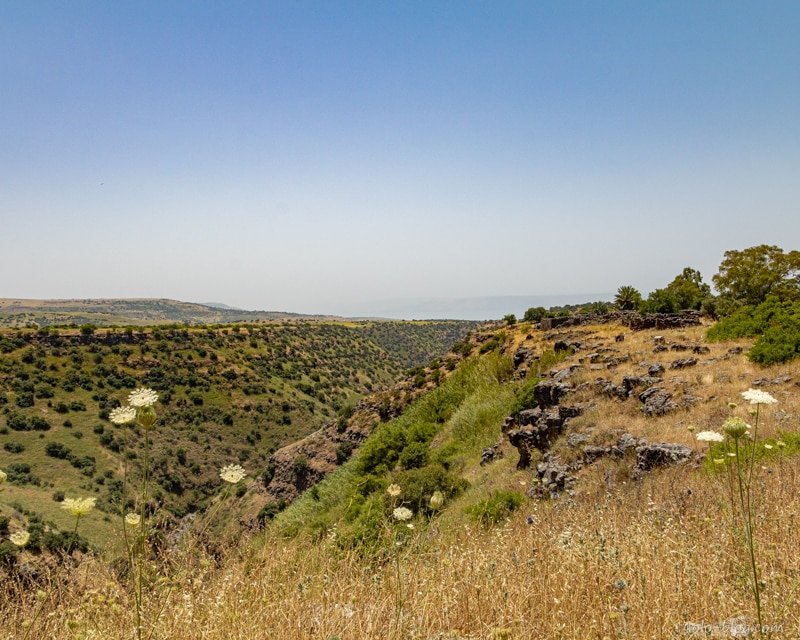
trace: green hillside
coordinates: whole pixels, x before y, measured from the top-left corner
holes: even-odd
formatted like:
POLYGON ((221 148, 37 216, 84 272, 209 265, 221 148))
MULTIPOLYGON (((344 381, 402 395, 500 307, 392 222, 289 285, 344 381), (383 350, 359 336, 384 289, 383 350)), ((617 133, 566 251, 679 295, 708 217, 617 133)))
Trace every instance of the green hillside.
POLYGON ((43 515, 59 527, 68 526, 58 501, 64 496, 88 493, 99 498, 93 539, 99 543, 113 536, 108 514, 118 512, 122 491, 123 461, 127 460, 131 482, 137 479, 144 454, 144 433, 137 429, 124 431, 107 420, 110 410, 125 403, 130 390, 144 385, 159 392, 158 421, 150 436, 153 491, 151 508, 168 522, 204 507, 219 490, 218 470, 231 462, 246 466, 252 476, 260 475, 273 451, 306 435, 335 418, 340 409, 396 382, 408 365, 411 351, 427 360, 448 350, 447 341, 461 336, 472 323, 444 323, 439 330, 423 324, 404 323, 397 330, 403 344, 393 352, 390 340, 381 346, 368 336, 368 326, 337 323, 284 322, 280 323, 198 327, 172 326, 139 329, 11 330, 0 333, 0 468, 10 471, 10 483, 19 488, 14 503, 21 512, 43 515))

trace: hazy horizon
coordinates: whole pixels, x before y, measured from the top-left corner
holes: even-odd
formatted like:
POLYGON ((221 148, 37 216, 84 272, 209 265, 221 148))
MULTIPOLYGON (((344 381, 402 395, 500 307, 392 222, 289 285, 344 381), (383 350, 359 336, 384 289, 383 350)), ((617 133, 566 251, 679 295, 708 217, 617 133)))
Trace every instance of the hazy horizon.
MULTIPOLYGON (((377 301, 371 305, 350 308, 342 307, 335 310, 304 312, 293 309, 267 308, 247 308, 235 307, 219 301, 176 300, 180 302, 198 304, 215 308, 231 309, 235 311, 284 313, 308 315, 335 316, 351 319, 369 318, 395 320, 500 320, 508 314, 516 314, 520 319, 528 308, 540 306, 546 308, 599 301, 612 301, 615 294, 609 293, 595 294, 555 296, 500 296, 461 298, 400 298, 377 301)), ((50 301, 83 302, 86 298, 69 298, 67 299, 46 299, 50 301)), ((10 299, 25 300, 45 300, 18 297, 10 299)), ((114 299, 137 300, 142 298, 112 298, 103 299, 114 299)), ((160 296, 152 299, 170 299, 160 296)))

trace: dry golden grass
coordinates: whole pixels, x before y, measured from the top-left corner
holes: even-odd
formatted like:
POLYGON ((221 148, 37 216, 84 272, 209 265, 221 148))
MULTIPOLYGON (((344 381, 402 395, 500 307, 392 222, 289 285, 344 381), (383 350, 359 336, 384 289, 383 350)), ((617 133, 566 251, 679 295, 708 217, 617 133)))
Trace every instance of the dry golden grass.
MULTIPOLYGON (((227 541, 227 557, 217 560, 194 553, 191 562, 176 563, 153 579, 145 613, 144 637, 180 640, 421 639, 659 639, 725 636, 720 625, 737 618, 754 625, 755 613, 741 529, 731 510, 729 479, 724 473, 710 474, 698 465, 668 468, 632 480, 629 461, 604 459, 583 469, 574 497, 529 502, 505 524, 489 530, 466 520, 462 507, 482 491, 533 482, 533 471, 513 471, 512 449, 508 458, 487 468, 470 470, 473 489, 428 524, 418 522, 399 548, 388 522, 384 555, 368 556, 338 548, 333 531, 325 540, 282 539, 268 531, 252 539, 227 541)), ((525 345, 541 353, 565 335, 630 358, 610 369, 579 369, 570 382, 589 384, 572 398, 595 406, 571 423, 569 432, 594 430, 591 437, 604 444, 623 431, 655 441, 680 442, 702 450, 687 427, 717 430, 730 414, 748 415, 740 394, 758 378, 800 377, 800 363, 763 370, 749 363, 743 355, 721 358, 735 343, 705 345, 701 328, 671 332, 627 332, 624 343, 613 342, 620 327, 602 326, 527 336, 525 330, 516 335, 516 346, 525 345), (625 374, 643 375, 643 362, 665 364, 664 385, 679 402, 684 392, 704 400, 658 418, 645 419, 635 398, 623 401, 597 396, 591 386, 598 376, 618 383, 625 374), (711 353, 696 356, 701 363, 689 369, 669 370, 669 362, 692 354, 672 351, 653 354, 653 337, 662 333, 670 341, 710 346, 711 353)), ((0 638, 135 638, 134 607, 129 585, 104 562, 87 556, 78 566, 54 571, 38 583, 6 582, 0 600, 0 638), (49 596, 37 599, 37 588, 49 596)), ((800 509, 800 458, 773 456, 757 468, 755 544, 761 579, 764 619, 776 638, 800 638, 800 571, 797 520, 800 509)), ((760 410, 760 439, 800 430, 800 403, 794 381, 767 387, 780 403, 760 410)), ((576 353, 558 367, 576 364, 590 349, 576 353)), ((560 441, 555 451, 569 456, 569 449, 560 441)))
MULTIPOLYGON (((467 524, 440 530, 436 521, 430 526, 417 525, 410 542, 399 548, 399 567, 392 559, 367 561, 354 552, 341 552, 331 540, 313 543, 307 540, 255 539, 218 567, 202 562, 155 586, 160 599, 152 602, 145 619, 153 621, 161 604, 165 605, 151 637, 177 639, 327 639, 334 637, 359 639, 444 638, 672 638, 684 623, 716 624, 736 618, 753 619, 753 607, 735 529, 731 529, 724 479, 671 468, 596 499, 532 503, 504 526, 490 530, 467 524)), ((800 463, 792 458, 761 478, 757 548, 764 586, 765 621, 779 631, 774 637, 795 638, 800 634, 797 601, 800 585, 797 546, 796 514, 800 511, 800 463)), ((134 638, 133 608, 129 597, 104 563, 89 558, 46 588, 53 592, 35 622, 29 638, 134 638)), ((22 638, 40 603, 33 594, 22 597, 14 584, 6 593, 0 627, 7 638, 22 638)))

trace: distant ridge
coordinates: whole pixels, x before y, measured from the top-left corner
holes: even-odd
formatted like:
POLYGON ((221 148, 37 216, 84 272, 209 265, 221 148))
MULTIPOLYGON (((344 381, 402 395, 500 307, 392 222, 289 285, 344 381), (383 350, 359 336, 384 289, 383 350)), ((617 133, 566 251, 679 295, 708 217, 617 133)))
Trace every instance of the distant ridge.
POLYGON ((140 326, 158 324, 181 323, 192 325, 244 322, 299 320, 312 321, 346 320, 340 316, 318 315, 309 315, 287 312, 249 311, 238 309, 217 303, 213 305, 185 302, 168 299, 87 299, 41 300, 14 298, 0 298, 0 327, 13 327, 93 324, 97 326, 140 326))
POLYGON ((225 303, 211 302, 202 302, 197 304, 214 308, 235 311, 243 311, 243 309, 224 304, 225 303))

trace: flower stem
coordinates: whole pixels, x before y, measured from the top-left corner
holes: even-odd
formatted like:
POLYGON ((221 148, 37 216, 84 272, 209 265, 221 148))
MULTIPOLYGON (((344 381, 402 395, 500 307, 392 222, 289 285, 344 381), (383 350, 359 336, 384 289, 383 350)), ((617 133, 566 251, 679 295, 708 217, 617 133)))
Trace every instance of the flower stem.
MULTIPOLYGON (((760 596, 760 588, 754 550, 752 511, 752 504, 749 481, 746 483, 743 477, 738 437, 735 441, 735 446, 740 503, 745 527, 746 542, 748 549, 751 568, 753 576, 753 590, 756 606, 759 629, 763 629, 760 596)), ((749 463, 748 477, 752 479, 752 469, 755 457, 755 445, 754 443, 749 463)))

